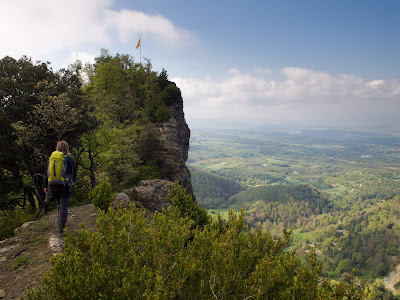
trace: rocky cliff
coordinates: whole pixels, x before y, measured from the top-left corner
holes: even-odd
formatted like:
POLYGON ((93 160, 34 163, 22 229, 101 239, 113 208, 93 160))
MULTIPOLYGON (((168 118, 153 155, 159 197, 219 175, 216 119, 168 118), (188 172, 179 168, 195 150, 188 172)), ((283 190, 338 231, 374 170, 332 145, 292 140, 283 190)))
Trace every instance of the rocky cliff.
POLYGON ((160 138, 163 144, 162 155, 165 160, 164 164, 167 168, 166 175, 166 180, 174 182, 174 181, 179 180, 180 184, 187 189, 188 193, 193 194, 190 173, 185 163, 187 162, 189 148, 190 130, 185 120, 183 109, 183 102, 181 97, 179 101, 170 106, 171 112, 171 117, 166 121, 155 124, 159 128, 160 138))
POLYGON ((191 181, 191 176, 186 164, 189 148, 190 130, 184 118, 183 105, 183 101, 181 96, 178 101, 169 106, 171 112, 171 116, 168 120, 161 122, 155 124, 159 133, 159 138, 162 144, 161 153, 156 153, 163 157, 163 178, 151 180, 142 180, 138 185, 119 193, 116 197, 114 204, 115 208, 120 205, 128 209, 131 202, 137 206, 145 208, 151 211, 161 211, 168 208, 170 204, 166 201, 166 197, 173 187, 173 183, 177 180, 187 191, 187 193, 192 195, 195 202, 191 181))

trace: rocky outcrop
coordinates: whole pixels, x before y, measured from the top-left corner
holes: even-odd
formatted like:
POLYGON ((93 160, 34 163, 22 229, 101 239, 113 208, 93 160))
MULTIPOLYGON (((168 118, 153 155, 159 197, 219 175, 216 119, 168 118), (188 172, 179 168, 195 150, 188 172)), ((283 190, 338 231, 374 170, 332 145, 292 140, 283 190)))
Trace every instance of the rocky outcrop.
POLYGON ((189 148, 190 130, 184 118, 183 105, 182 97, 180 100, 169 106, 171 112, 171 116, 168 120, 161 122, 155 124, 159 133, 159 138, 162 143, 162 147, 160 155, 163 157, 163 179, 153 180, 144 180, 134 187, 117 194, 113 206, 118 207, 129 208, 132 202, 138 207, 145 208, 151 211, 161 211, 168 208, 170 204, 166 201, 166 197, 173 187, 175 181, 178 180, 181 186, 186 188, 187 193, 192 195, 194 200, 192 184, 191 183, 191 176, 186 164, 188 157, 189 148))
POLYGON ((171 205, 166 200, 166 198, 172 188, 174 184, 170 181, 164 180, 145 180, 140 182, 138 186, 136 186, 131 189, 126 190, 121 193, 117 194, 114 203, 114 207, 120 206, 124 208, 129 208, 131 203, 134 203, 136 206, 145 208, 151 211, 156 211, 161 212, 163 208, 166 209, 171 205))
POLYGON ((190 172, 186 166, 186 162, 188 157, 190 133, 190 130, 184 118, 183 105, 182 98, 180 101, 170 106, 171 112, 171 116, 169 120, 156 124, 160 134, 160 139, 163 145, 162 154, 165 160, 164 164, 168 170, 166 173, 166 180, 174 182, 174 181, 179 180, 180 184, 185 188, 187 188, 187 192, 193 195, 190 172))

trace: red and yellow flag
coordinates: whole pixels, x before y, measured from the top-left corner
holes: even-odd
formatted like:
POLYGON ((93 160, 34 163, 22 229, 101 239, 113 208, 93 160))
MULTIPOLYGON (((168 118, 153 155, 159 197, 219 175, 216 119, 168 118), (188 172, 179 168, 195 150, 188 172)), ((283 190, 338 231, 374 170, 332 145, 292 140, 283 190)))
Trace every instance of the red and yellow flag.
POLYGON ((140 46, 141 48, 141 39, 139 39, 138 43, 137 43, 136 48, 137 50, 140 46))

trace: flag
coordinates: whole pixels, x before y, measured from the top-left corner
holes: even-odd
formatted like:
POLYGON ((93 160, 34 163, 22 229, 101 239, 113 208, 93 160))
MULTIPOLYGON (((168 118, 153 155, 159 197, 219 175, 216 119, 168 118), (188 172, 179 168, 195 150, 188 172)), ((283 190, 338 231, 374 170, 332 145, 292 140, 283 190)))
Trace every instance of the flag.
POLYGON ((136 48, 137 50, 140 46, 141 48, 141 39, 139 39, 138 43, 137 43, 136 48))

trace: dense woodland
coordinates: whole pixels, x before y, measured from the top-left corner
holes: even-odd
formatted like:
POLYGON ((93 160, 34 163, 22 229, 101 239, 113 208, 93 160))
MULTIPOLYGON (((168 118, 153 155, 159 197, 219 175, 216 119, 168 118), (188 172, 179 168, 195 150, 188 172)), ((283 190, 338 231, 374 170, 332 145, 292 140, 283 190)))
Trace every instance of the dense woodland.
POLYGON ((242 208, 246 211, 246 222, 253 227, 267 230, 274 235, 278 235, 283 228, 295 230, 290 249, 296 249, 299 256, 306 258, 309 246, 316 245, 318 259, 323 267, 322 274, 327 277, 338 278, 352 272, 361 278, 372 280, 385 276, 399 264, 400 232, 400 139, 395 136, 376 133, 362 133, 346 131, 311 131, 299 132, 267 129, 263 131, 211 130, 192 130, 192 135, 189 162, 195 194, 199 203, 215 215, 219 214, 223 216, 231 209, 238 211, 242 208))

